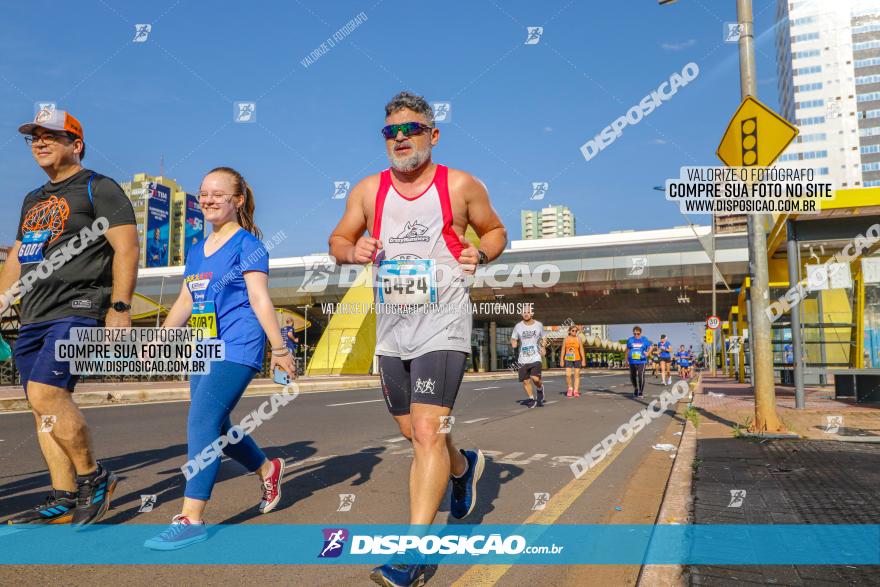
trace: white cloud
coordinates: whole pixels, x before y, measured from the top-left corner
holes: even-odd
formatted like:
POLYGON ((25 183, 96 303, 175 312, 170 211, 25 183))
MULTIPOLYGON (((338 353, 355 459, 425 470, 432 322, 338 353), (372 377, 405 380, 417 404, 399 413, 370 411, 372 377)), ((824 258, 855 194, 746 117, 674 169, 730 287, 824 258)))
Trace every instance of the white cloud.
POLYGON ((543 129, 543 130, 545 133, 549 133, 553 131, 553 127, 547 126, 546 125, 543 129))
POLYGON ((693 38, 686 41, 680 42, 667 42, 661 43, 661 47, 665 50, 675 51, 679 51, 694 46, 698 42, 693 38))
POLYGON ((651 141, 652 144, 659 145, 663 145, 668 144, 668 141, 664 139, 660 138, 656 138, 651 141))

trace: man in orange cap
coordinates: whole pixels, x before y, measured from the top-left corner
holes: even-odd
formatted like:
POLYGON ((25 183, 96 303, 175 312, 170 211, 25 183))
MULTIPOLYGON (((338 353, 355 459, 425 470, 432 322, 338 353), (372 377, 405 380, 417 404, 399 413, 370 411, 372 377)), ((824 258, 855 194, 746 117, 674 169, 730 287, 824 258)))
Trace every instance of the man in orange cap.
POLYGON ((50 474, 53 491, 42 504, 7 521, 11 524, 58 523, 90 524, 99 520, 107 510, 117 480, 114 474, 94 459, 90 434, 84 416, 70 397, 78 378, 71 373, 70 362, 56 360, 55 341, 69 339, 72 327, 130 327, 129 310, 137 275, 139 255, 135 216, 130 202, 116 181, 82 167, 85 145, 82 124, 69 113, 54 108, 41 110, 32 122, 18 128, 31 148, 31 154, 50 180, 25 196, 15 243, 0 274, 0 312, 20 298, 20 332, 14 348, 16 366, 36 420, 39 444, 50 474))

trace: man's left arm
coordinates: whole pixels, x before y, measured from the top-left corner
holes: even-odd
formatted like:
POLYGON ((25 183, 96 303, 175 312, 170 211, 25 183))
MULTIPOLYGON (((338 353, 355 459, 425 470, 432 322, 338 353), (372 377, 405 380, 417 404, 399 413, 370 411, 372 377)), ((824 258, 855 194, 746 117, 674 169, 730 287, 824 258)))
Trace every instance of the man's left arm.
MULTIPOLYGON (((103 177, 96 184, 94 194, 94 206, 96 218, 105 218, 109 227, 104 236, 113 249, 111 303, 120 301, 126 304, 131 304, 136 283, 140 253, 134 211, 131 203, 117 183, 109 178, 103 177)), ((107 327, 131 327, 131 312, 118 312, 110 308, 104 321, 107 327)))
MULTIPOLYGON (((105 236, 113 249, 111 303, 120 301, 130 305, 133 297, 136 283, 140 253, 135 225, 120 225, 108 229, 105 236)), ((131 312, 117 312, 111 307, 106 315, 105 322, 107 327, 131 327, 131 312)))
POLYGON ((490 262, 500 256, 507 244, 507 232, 500 218, 492 206, 485 185, 476 178, 468 174, 463 174, 456 187, 466 203, 468 224, 473 227, 480 240, 479 250, 462 237, 465 248, 459 258, 459 262, 467 267, 471 265, 475 268, 480 262, 479 252, 482 251, 486 258, 486 262, 490 262))

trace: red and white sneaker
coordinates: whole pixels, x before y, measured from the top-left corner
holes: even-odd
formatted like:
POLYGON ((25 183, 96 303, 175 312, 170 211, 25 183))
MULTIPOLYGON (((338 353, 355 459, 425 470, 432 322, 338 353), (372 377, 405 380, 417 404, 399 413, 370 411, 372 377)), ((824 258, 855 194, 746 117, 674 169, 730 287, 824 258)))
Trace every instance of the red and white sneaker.
POLYGON ((579 398, 580 396, 581 395, 579 391, 575 390, 573 395, 575 398, 579 398))
POLYGON ((569 387, 566 394, 566 397, 573 397, 573 388, 569 387))
POLYGON ((277 505, 280 500, 281 494, 280 487, 284 469, 284 460, 276 458, 271 461, 273 467, 272 474, 262 482, 262 500, 259 506, 260 513, 267 513, 273 510, 277 505))

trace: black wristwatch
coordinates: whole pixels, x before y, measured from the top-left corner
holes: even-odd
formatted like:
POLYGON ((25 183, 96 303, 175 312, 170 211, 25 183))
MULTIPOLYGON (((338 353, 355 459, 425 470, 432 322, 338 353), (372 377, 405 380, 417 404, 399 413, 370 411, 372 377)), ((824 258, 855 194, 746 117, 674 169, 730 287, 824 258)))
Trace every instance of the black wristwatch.
POLYGON ((479 259, 478 265, 484 265, 488 263, 489 261, 488 257, 483 251, 478 249, 479 259))
POLYGON ((127 312, 131 309, 131 305, 125 303, 121 301, 116 301, 111 304, 111 307, 114 311, 122 313, 123 312, 127 312))

